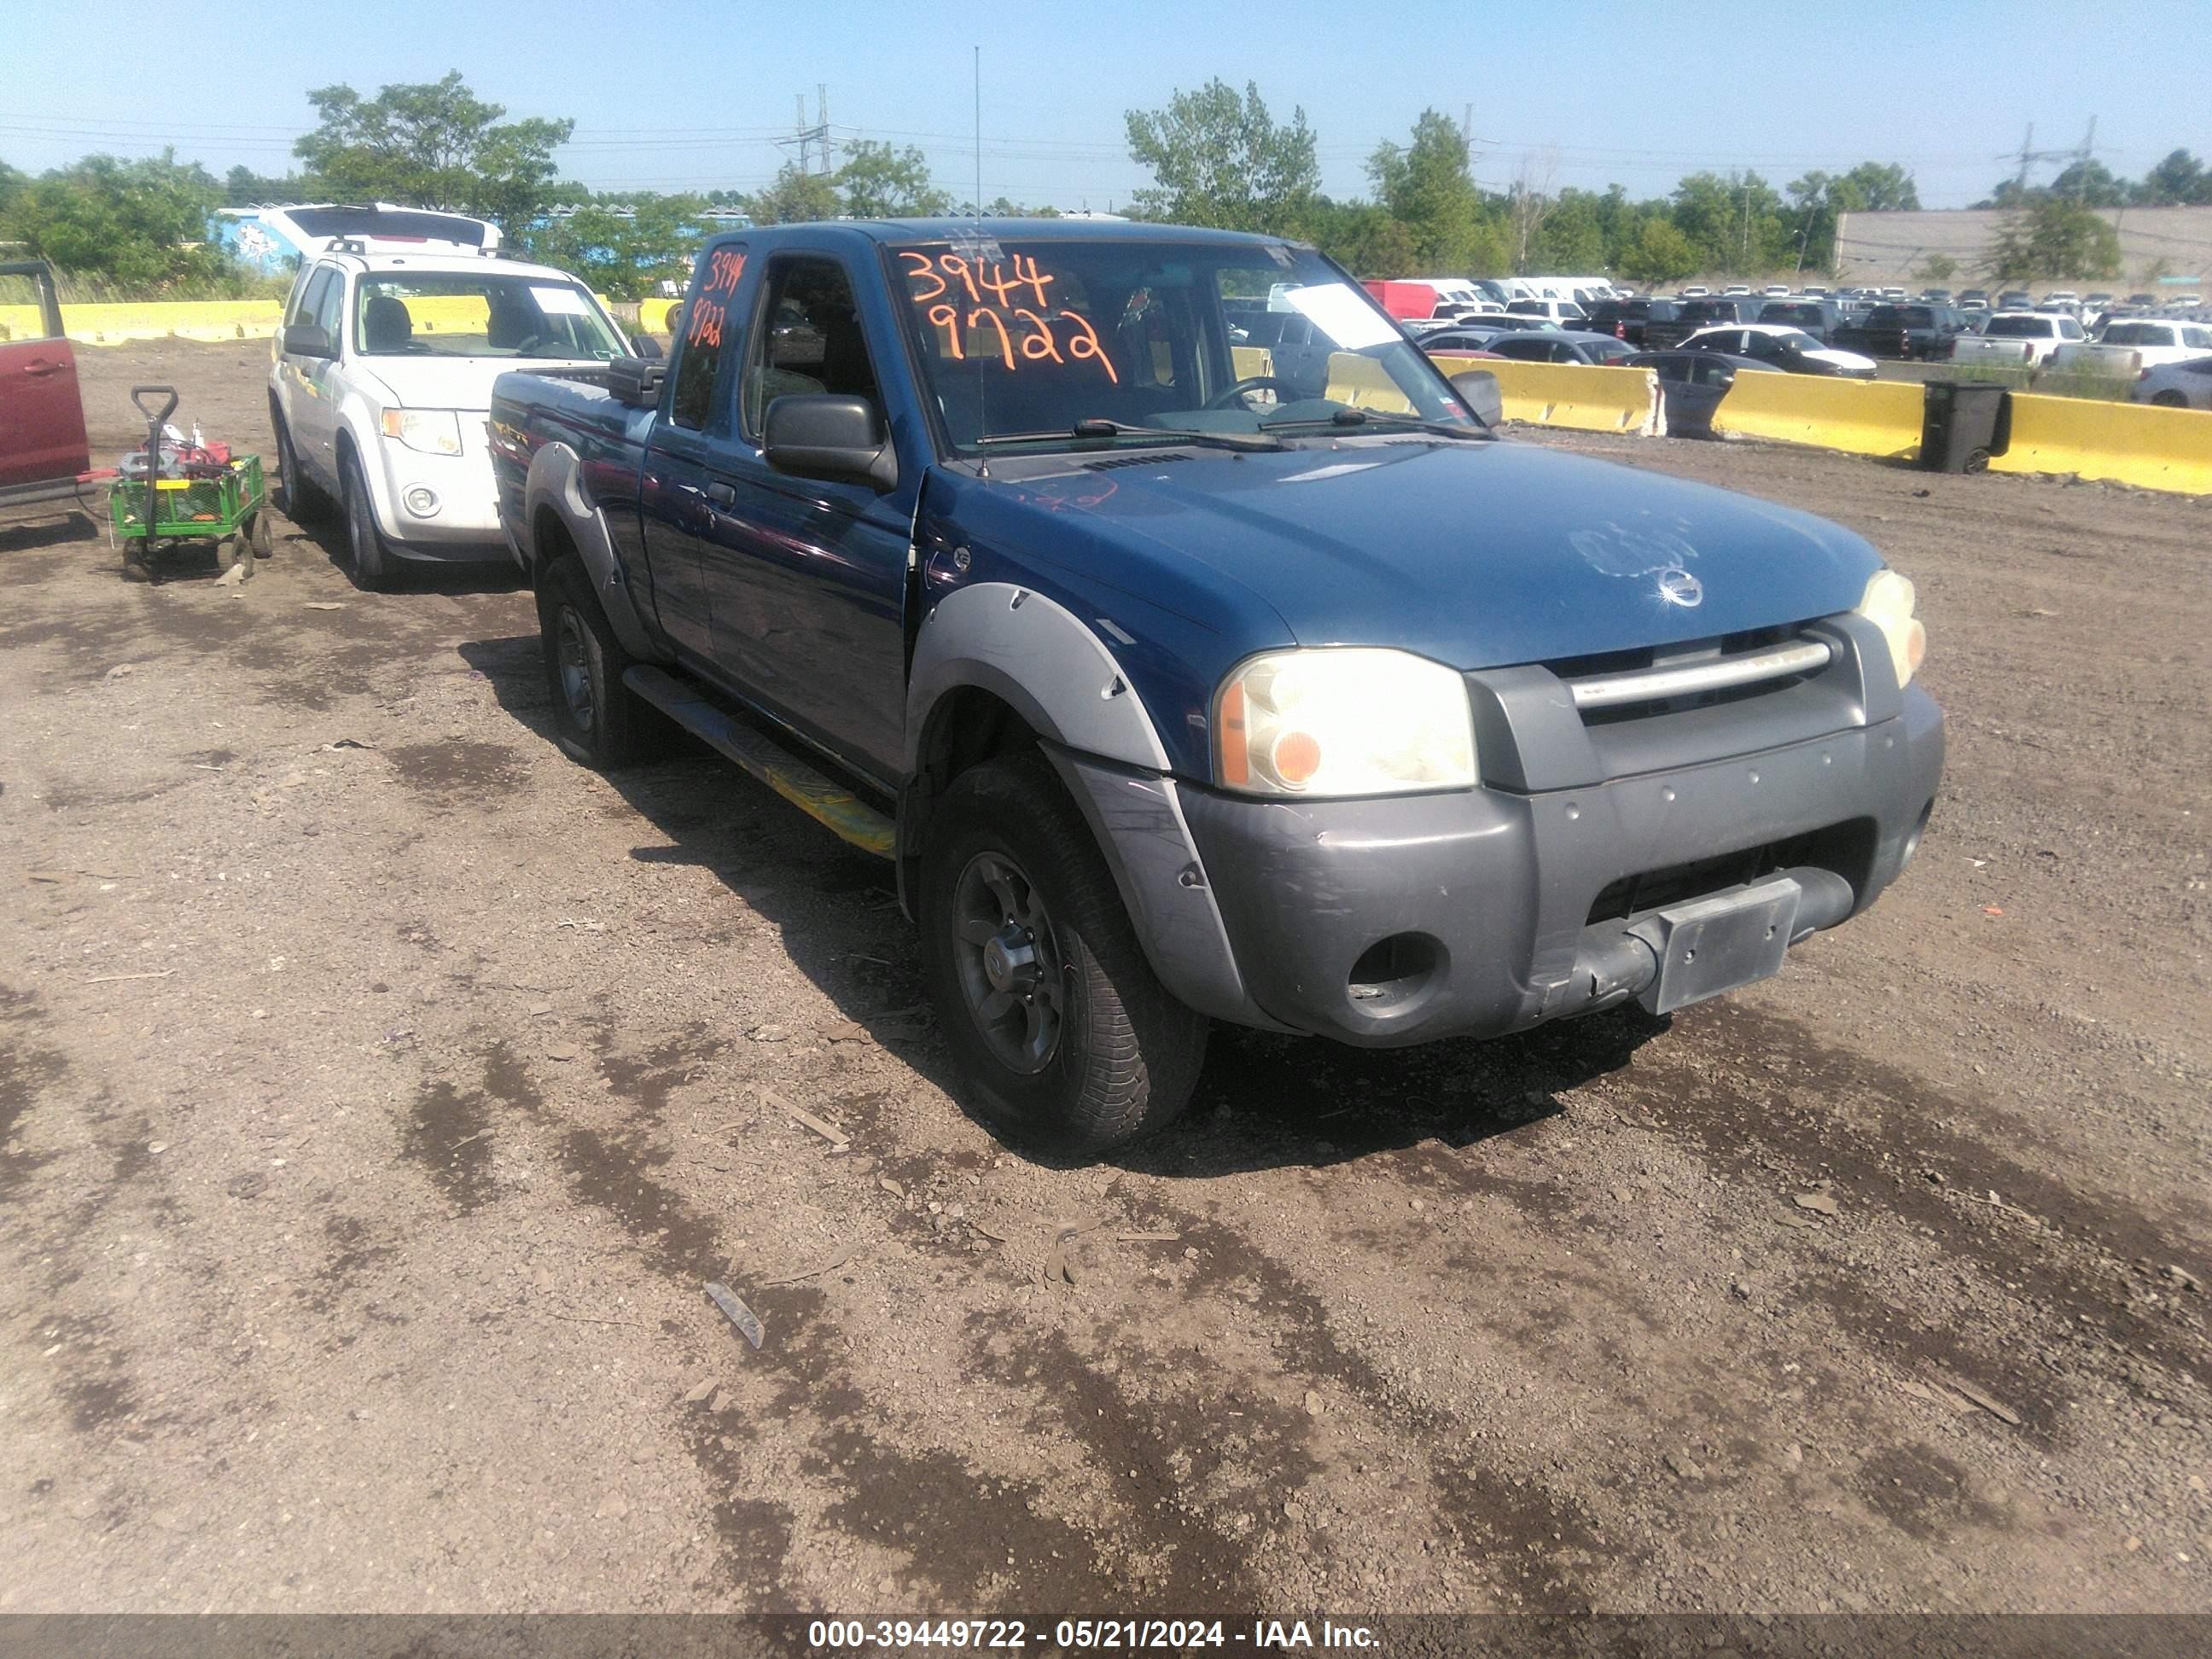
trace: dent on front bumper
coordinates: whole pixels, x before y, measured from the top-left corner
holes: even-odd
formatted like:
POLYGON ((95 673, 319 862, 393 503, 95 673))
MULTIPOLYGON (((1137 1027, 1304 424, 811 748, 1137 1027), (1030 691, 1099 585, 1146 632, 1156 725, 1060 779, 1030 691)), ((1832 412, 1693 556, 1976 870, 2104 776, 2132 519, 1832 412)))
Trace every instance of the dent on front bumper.
POLYGON ((1650 981, 1651 919, 1662 908, 1785 871, 1803 890, 1790 943, 1863 910, 1895 878, 1917 846, 1940 779, 1944 751, 1942 715, 1923 690, 1881 686, 1865 723, 1735 754, 1565 783, 1549 756, 1526 756, 1525 786, 1343 802, 1276 802, 1233 796, 1060 755, 1060 767, 1098 832, 1153 965, 1173 993, 1217 1018, 1371 1046, 1401 1045, 1459 1035, 1498 1035, 1626 1000, 1650 981))

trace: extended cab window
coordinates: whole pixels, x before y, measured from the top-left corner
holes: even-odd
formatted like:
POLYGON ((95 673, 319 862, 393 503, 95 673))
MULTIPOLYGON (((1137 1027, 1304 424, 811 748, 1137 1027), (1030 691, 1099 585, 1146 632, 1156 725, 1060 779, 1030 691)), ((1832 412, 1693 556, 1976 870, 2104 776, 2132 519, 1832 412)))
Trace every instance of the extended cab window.
POLYGON ((720 245, 707 252, 690 299, 680 312, 669 417, 675 425, 693 430, 726 429, 728 392, 742 348, 743 328, 732 307, 746 264, 746 249, 741 245, 720 245))
POLYGON ((827 394, 863 397, 882 412, 883 400, 847 274, 836 259, 794 255, 771 263, 745 371, 743 401, 744 430, 750 438, 760 435, 767 406, 781 395, 827 394))

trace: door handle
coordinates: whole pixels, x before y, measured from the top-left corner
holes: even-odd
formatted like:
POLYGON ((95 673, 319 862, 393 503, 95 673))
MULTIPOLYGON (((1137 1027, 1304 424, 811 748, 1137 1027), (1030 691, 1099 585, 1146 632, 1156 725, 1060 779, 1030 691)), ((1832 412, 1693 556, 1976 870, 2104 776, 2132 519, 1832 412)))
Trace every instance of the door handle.
POLYGON ((714 505, 726 507, 734 504, 735 492, 732 486, 718 481, 708 483, 705 493, 709 502, 714 505))
POLYGON ((34 378, 46 378, 59 372, 61 364, 54 362, 34 362, 25 370, 27 375, 34 378))

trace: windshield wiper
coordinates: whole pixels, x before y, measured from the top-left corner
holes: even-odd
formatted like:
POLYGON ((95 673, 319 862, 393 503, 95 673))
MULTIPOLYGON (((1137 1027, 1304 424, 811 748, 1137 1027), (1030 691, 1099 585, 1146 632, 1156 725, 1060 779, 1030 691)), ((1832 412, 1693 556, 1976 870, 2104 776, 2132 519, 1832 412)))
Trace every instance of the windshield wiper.
POLYGON ((1481 426, 1462 426, 1411 416, 1352 407, 1338 410, 1327 417, 1306 417, 1260 423, 1262 433, 1305 427, 1332 426, 1349 428, 1382 423, 1413 428, 1438 435, 1463 440, 1482 440, 1489 436, 1488 428, 1481 426))
POLYGON ((1086 417, 1061 430, 1016 434, 992 434, 975 440, 978 447, 1069 439, 1107 439, 1135 436, 1163 444, 1186 443, 1239 451, 1278 452, 1285 447, 1279 441, 1262 434, 1137 426, 1099 417, 1086 417))

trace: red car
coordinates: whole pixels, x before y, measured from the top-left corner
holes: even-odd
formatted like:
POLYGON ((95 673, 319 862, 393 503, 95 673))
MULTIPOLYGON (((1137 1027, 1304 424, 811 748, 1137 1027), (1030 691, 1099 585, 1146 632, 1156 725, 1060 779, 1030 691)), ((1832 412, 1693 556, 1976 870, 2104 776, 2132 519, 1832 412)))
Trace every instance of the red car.
POLYGON ((0 263, 0 278, 27 278, 36 289, 40 331, 28 339, 0 339, 0 507, 76 496, 86 483, 112 475, 112 471, 92 471, 73 347, 64 333, 58 298, 51 268, 43 261, 0 263))

